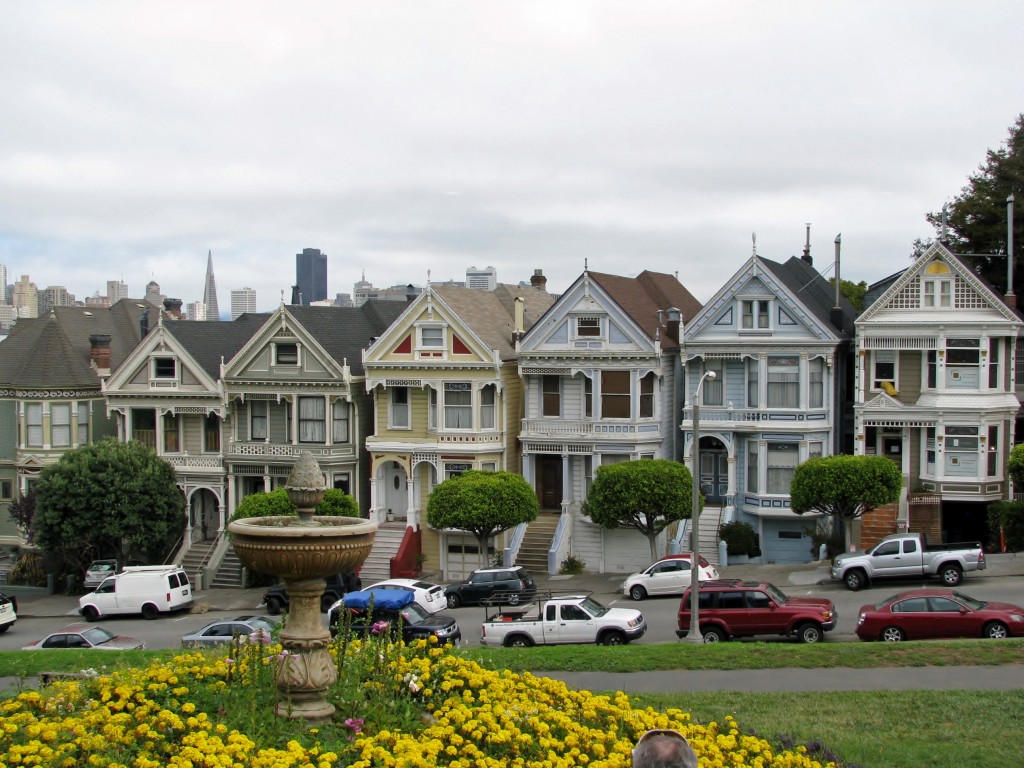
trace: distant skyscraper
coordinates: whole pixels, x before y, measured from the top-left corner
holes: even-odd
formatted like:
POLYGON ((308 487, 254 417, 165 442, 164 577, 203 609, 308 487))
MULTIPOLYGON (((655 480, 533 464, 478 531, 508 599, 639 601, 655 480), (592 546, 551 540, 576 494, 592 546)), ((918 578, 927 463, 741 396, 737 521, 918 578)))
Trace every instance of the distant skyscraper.
POLYGON ((19 281, 14 284, 14 289, 12 303, 17 309, 19 317, 30 318, 38 317, 38 293, 37 286, 31 282, 28 275, 23 275, 19 281))
POLYGON ((296 283, 298 287, 299 299, 299 304, 308 305, 315 301, 327 300, 327 256, 318 249, 306 248, 301 253, 296 255, 296 283))
POLYGON ((107 293, 109 306, 113 306, 118 301, 128 297, 128 285, 122 281, 118 280, 116 281, 107 281, 107 293))
POLYGON ((39 315, 42 316, 48 313, 53 307, 60 306, 75 306, 75 298, 73 294, 69 294, 64 286, 49 286, 38 294, 39 315))
POLYGON ((212 251, 209 251, 205 282, 203 302, 206 308, 206 318, 210 320, 220 320, 219 309, 216 290, 216 286, 212 264, 212 251))
POLYGON ((236 289, 231 291, 231 319, 234 320, 244 313, 256 313, 256 293, 255 289, 246 287, 240 290, 236 289))
POLYGON ((202 301, 190 302, 186 307, 186 315, 188 320, 199 321, 206 320, 206 306, 202 301))
POLYGON ((159 284, 154 281, 150 281, 147 285, 146 289, 145 300, 149 303, 162 308, 164 296, 161 293, 159 284))
POLYGON ((476 289, 480 289, 493 291, 497 286, 496 268, 489 266, 483 269, 479 269, 474 266, 467 269, 466 274, 466 287, 476 289))
POLYGON ((4 264, 0 264, 0 304, 7 304, 7 269, 4 264))

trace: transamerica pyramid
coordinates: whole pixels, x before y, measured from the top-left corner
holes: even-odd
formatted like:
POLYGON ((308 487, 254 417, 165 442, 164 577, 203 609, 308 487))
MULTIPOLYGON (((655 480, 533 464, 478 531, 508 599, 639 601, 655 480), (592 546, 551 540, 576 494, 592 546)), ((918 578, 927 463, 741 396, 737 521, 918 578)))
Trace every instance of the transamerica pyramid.
POLYGON ((205 279, 204 294, 203 301, 206 308, 206 320, 220 320, 215 280, 212 263, 212 251, 208 251, 208 260, 205 279))

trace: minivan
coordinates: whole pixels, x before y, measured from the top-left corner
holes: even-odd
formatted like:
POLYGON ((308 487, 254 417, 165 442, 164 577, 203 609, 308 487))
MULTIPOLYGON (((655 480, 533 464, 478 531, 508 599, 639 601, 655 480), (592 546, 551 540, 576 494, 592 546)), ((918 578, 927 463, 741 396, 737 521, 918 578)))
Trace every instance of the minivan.
POLYGON ((178 565, 127 567, 120 573, 107 577, 95 590, 81 597, 79 601, 79 611, 86 620, 95 621, 101 616, 131 614, 140 614, 147 619, 155 619, 161 614, 189 608, 194 600, 189 579, 185 571, 178 565))

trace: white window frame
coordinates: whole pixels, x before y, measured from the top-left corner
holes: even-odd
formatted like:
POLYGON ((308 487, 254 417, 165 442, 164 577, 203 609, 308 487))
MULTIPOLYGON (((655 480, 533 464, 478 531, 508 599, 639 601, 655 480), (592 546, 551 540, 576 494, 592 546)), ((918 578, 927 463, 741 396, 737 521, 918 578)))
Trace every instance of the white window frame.
POLYGON ((417 340, 419 349, 436 350, 444 351, 446 347, 445 340, 445 326, 441 325, 423 325, 417 327, 417 340))
POLYGON ((71 447, 71 403, 51 403, 50 407, 51 447, 71 447))
POLYGON ((889 382, 894 388, 898 389, 897 383, 899 378, 899 354, 897 350, 876 350, 871 352, 871 391, 882 391, 882 382, 889 382), (880 363, 885 364, 891 363, 893 367, 893 373, 892 378, 882 377, 878 377, 878 366, 880 363), (881 358, 892 356, 892 361, 884 360, 881 358))
POLYGON ((953 291, 953 281, 949 276, 941 278, 923 278, 921 296, 922 308, 929 309, 952 309, 953 305, 952 297, 953 291))
POLYGON ((26 427, 25 442, 25 447, 43 447, 44 443, 43 422, 43 404, 40 402, 26 403, 25 408, 25 423, 26 427))
POLYGON ((575 316, 574 328, 575 338, 585 340, 604 339, 604 324, 600 316, 587 315, 589 316, 575 316), (596 332, 588 332, 592 330, 596 332))
POLYGON ((480 430, 493 430, 497 429, 497 387, 493 384, 487 384, 480 388, 480 430))
POLYGON ((332 403, 331 434, 331 440, 332 444, 346 444, 350 442, 351 436, 350 430, 351 426, 350 411, 350 404, 345 400, 339 398, 332 403))
POLYGON ((326 431, 327 413, 325 397, 320 396, 299 396, 297 399, 298 443, 323 445, 327 443, 327 435, 326 431))
POLYGON ((151 378, 160 381, 178 381, 178 361, 174 356, 161 356, 156 356, 152 358, 151 378), (170 372, 161 372, 161 364, 165 365, 169 363, 171 368, 170 372))
POLYGON ((716 375, 715 379, 705 378, 701 390, 702 406, 725 406, 725 387, 726 370, 725 361, 721 359, 705 359, 703 363, 704 373, 715 371, 716 375))
POLYGON ((473 430, 473 395, 472 384, 468 382, 445 382, 443 393, 443 410, 444 430, 473 430), (468 398, 468 402, 461 401, 468 398))
POLYGON ((771 330, 771 299, 741 299, 740 312, 740 330, 771 330))
POLYGON ((409 387, 392 387, 388 389, 388 400, 389 428, 394 429, 411 429, 410 410, 411 392, 409 387), (399 402, 398 397, 399 393, 403 394, 404 402, 399 402))
POLYGON ((89 440, 89 426, 90 404, 87 402, 77 402, 77 422, 76 445, 83 445, 88 444, 89 440))
POLYGON ((269 401, 250 401, 249 408, 249 439, 253 441, 265 441, 269 439, 269 401), (257 424, 262 420, 262 434, 257 436, 257 424), (262 405, 262 414, 258 412, 262 405))
POLYGON ((294 368, 299 366, 301 359, 301 345, 297 342, 276 342, 274 345, 274 365, 278 367, 287 367, 294 368), (282 347, 288 348, 289 353, 290 348, 294 348, 294 361, 288 360, 292 356, 288 354, 284 361, 281 355, 282 347))

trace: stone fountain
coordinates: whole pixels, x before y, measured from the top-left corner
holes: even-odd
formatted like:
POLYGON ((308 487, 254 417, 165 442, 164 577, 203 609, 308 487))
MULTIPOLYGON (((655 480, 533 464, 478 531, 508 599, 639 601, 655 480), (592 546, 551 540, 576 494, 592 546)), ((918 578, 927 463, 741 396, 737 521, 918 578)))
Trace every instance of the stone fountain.
POLYGON ((325 576, 358 568, 369 555, 377 527, 376 522, 350 517, 313 516, 314 509, 323 498, 326 487, 324 475, 311 453, 303 451, 285 485, 289 497, 298 510, 298 517, 276 516, 238 520, 228 525, 233 547, 240 561, 249 569, 278 576, 285 581, 290 603, 288 621, 280 637, 286 654, 278 666, 276 684, 281 695, 275 710, 277 715, 288 718, 316 720, 329 718, 336 708, 326 700, 326 692, 337 680, 337 671, 328 649, 332 637, 321 621, 320 602, 326 586, 325 576))

